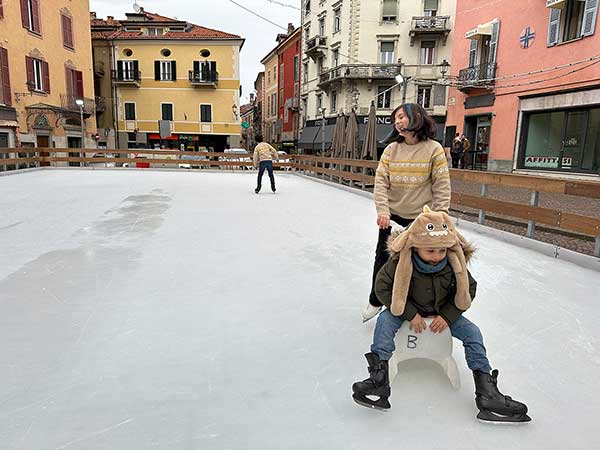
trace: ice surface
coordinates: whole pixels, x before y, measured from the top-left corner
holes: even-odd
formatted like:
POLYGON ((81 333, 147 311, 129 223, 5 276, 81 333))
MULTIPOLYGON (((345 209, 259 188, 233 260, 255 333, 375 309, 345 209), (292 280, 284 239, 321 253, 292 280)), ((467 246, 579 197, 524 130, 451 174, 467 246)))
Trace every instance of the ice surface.
POLYGON ((454 350, 463 382, 457 392, 434 363, 406 361, 392 387, 392 411, 384 413, 356 406, 351 399, 351 383, 367 376, 363 353, 368 352, 375 320, 362 325, 360 312, 367 299, 377 230, 372 200, 290 174, 278 174, 278 193, 253 194, 254 174, 59 170, 0 176, 0 450, 86 449, 163 450, 214 449, 412 449, 446 450, 493 449, 600 449, 599 416, 600 274, 471 232, 463 233, 480 248, 471 270, 479 282, 479 293, 467 316, 481 327, 492 365, 500 369, 500 390, 528 404, 533 423, 520 427, 499 427, 477 422, 472 380, 458 341, 454 350))

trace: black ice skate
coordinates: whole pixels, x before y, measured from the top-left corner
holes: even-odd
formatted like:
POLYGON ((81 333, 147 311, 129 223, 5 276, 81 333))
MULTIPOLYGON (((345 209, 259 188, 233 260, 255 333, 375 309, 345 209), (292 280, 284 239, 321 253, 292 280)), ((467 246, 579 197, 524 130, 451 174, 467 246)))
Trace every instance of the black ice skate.
POLYGON ((473 372, 476 390, 476 403, 477 407, 480 411, 477 416, 479 420, 487 422, 504 423, 519 423, 532 421, 527 414, 528 409, 526 405, 502 394, 497 387, 498 370, 493 370, 491 375, 478 370, 473 372))
POLYGON ((389 385, 388 366, 388 361, 379 359, 379 356, 375 353, 367 353, 365 356, 369 365, 368 369, 370 376, 367 380, 354 383, 352 387, 353 391, 353 398, 356 403, 362 406, 383 410, 389 410, 391 406, 388 400, 391 394, 391 390, 389 385), (368 397, 378 397, 377 400, 368 397))

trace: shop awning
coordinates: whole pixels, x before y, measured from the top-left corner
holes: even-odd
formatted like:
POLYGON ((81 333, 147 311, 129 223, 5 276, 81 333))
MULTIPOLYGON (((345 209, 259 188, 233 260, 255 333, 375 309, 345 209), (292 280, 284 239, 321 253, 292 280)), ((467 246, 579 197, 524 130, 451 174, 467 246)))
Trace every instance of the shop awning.
POLYGON ((319 127, 305 127, 301 132, 298 143, 298 148, 312 148, 314 140, 316 136, 317 130, 319 130, 319 127))
POLYGON ((475 28, 466 32, 465 38, 470 39, 481 39, 481 37, 486 35, 491 37, 493 26, 493 22, 487 22, 487 23, 479 25, 475 28))
MULTIPOLYGON (((299 148, 319 150, 322 146, 322 136, 323 132, 320 126, 305 127, 302 131, 298 143, 299 148)), ((325 138, 325 150, 330 147, 332 140, 333 132, 335 125, 326 125, 324 130, 325 138)))

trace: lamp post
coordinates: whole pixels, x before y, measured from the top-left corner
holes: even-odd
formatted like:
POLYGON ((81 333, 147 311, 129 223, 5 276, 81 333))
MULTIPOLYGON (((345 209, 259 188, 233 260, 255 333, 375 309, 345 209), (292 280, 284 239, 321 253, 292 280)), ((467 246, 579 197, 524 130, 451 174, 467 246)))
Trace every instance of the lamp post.
POLYGON ((450 65, 450 64, 446 59, 442 59, 444 60, 438 65, 440 68, 440 72, 442 76, 442 78, 445 78, 447 72, 448 72, 450 65))
POLYGON ((396 75, 395 79, 398 84, 402 86, 402 103, 403 105, 406 101, 406 97, 407 85, 409 81, 412 78, 409 76, 404 76, 401 74, 397 74, 399 75, 396 75))
MULTIPOLYGON (((78 106, 79 106, 80 112, 81 135, 81 143, 80 147, 83 151, 84 145, 85 133, 85 126, 83 118, 83 112, 84 100, 82 99, 76 99, 75 101, 78 106)), ((84 164, 82 161, 79 165, 83 168, 84 164)), ((83 152, 82 153, 85 158, 85 153, 83 152)))
POLYGON ((322 151, 321 156, 324 156, 325 152, 325 114, 326 108, 322 107, 319 109, 322 116, 321 129, 322 140, 321 149, 322 151))

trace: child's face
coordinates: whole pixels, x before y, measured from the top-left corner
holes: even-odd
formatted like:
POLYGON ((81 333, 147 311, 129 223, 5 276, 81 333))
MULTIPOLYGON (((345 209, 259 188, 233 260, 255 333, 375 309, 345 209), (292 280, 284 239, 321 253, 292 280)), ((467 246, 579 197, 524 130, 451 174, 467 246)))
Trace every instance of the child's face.
POLYGON ((395 126, 397 131, 403 136, 404 136, 408 133, 402 130, 408 128, 409 124, 410 121, 408 116, 405 112, 403 108, 401 108, 396 112, 395 119, 395 126))
POLYGON ((427 263, 432 265, 436 265, 446 257, 447 253, 447 248, 416 248, 417 253, 420 258, 427 263))

